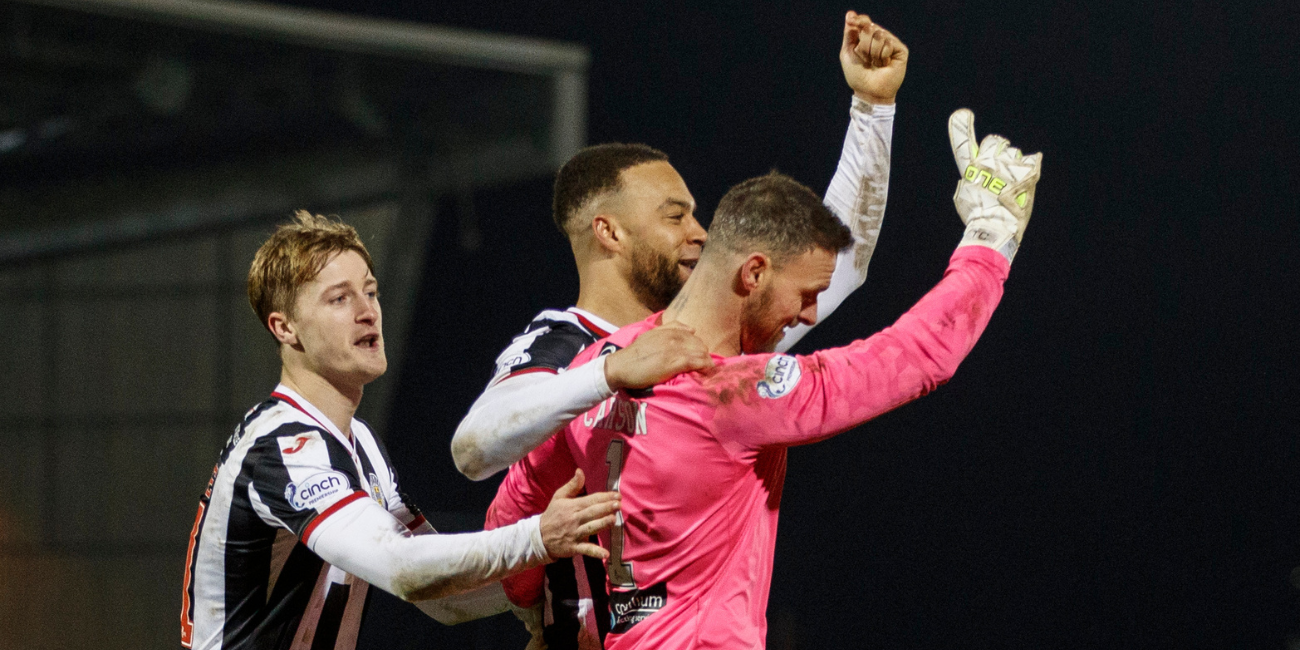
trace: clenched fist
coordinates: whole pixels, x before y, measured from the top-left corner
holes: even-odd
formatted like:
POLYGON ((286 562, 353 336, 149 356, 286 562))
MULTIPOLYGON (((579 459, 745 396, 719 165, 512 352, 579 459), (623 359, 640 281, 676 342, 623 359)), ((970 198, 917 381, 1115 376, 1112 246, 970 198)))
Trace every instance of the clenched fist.
POLYGON ((892 104, 905 76, 909 49, 893 34, 872 22, 869 16, 850 11, 846 14, 842 46, 839 57, 846 80, 859 98, 873 104, 892 104))
POLYGON ((610 554, 604 549, 587 541, 590 536, 613 525, 620 506, 620 498, 617 492, 603 492, 581 497, 576 497, 581 491, 585 480, 582 470, 577 470, 573 478, 556 492, 539 522, 542 539, 548 555, 553 559, 582 555, 604 560, 610 554))
POLYGON ((642 334, 627 347, 611 354, 606 358, 605 365, 606 380, 611 390, 637 389, 649 387, 682 373, 706 369, 714 365, 706 346, 694 333, 692 329, 680 323, 665 323, 642 334))

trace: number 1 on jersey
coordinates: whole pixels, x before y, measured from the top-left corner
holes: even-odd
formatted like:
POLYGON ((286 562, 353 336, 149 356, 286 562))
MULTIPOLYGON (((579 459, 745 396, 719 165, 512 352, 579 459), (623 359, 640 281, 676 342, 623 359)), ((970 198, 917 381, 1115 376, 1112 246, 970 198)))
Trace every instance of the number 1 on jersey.
MULTIPOLYGON (((612 585, 620 588, 631 589, 636 588, 631 563, 623 562, 624 532, 624 521, 621 511, 616 514, 615 524, 611 530, 611 545, 608 566, 608 575, 612 585)), ((625 442, 621 439, 616 438, 610 441, 605 460, 609 466, 606 490, 618 492, 620 488, 620 481, 624 458, 625 442)))

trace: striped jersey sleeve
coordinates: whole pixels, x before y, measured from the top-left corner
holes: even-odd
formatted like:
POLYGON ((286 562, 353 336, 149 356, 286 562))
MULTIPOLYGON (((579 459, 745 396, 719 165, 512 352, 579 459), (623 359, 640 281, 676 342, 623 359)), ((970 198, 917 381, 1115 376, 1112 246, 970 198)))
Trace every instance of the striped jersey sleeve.
POLYGON ((576 355, 597 338, 569 313, 547 311, 538 315, 523 333, 516 337, 512 342, 497 358, 495 370, 491 385, 510 377, 531 372, 546 372, 555 373, 567 367, 576 355))
POLYGON ((261 436, 252 446, 244 462, 248 478, 248 497, 254 511, 266 524, 289 530, 306 544, 312 531, 320 520, 354 500, 367 497, 368 493, 349 451, 333 435, 309 425, 293 422, 282 425, 269 435, 261 436))

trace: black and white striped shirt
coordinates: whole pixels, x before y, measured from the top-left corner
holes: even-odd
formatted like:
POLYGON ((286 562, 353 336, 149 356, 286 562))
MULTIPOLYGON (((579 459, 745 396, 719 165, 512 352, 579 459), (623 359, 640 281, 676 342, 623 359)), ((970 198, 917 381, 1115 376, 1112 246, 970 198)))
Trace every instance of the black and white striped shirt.
POLYGON ((224 448, 200 502, 191 536, 184 579, 181 625, 182 647, 200 650, 256 648, 294 650, 351 650, 355 647, 369 584, 325 562, 308 548, 315 529, 335 512, 358 499, 373 499, 413 531, 432 531, 419 513, 399 492, 396 474, 383 446, 363 422, 352 419, 350 441, 317 408, 281 384, 269 399, 249 411, 224 448))

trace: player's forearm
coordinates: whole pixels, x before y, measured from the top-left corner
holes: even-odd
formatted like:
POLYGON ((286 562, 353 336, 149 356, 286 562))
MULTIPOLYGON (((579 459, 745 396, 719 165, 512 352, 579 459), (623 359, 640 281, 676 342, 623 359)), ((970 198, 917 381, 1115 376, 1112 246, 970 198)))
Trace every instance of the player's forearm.
POLYGON ((604 358, 558 374, 535 373, 507 379, 487 389, 478 399, 458 427, 452 441, 452 454, 458 469, 471 480, 482 480, 508 467, 522 458, 577 416, 593 408, 612 394, 605 379, 604 358))
POLYGON ((949 380, 983 333, 1002 295, 1002 287, 1009 269, 1009 262, 994 250, 980 247, 961 248, 955 253, 942 281, 890 327, 871 337, 843 347, 814 354, 814 364, 820 364, 827 406, 822 434, 829 435, 857 425, 925 394, 949 380))
POLYGON ((502 613, 510 609, 510 604, 500 582, 493 582, 471 591, 435 599, 415 601, 413 604, 427 615, 446 625, 453 625, 502 613))
POLYGON ((398 521, 371 500, 358 500, 335 513, 312 534, 309 543, 312 551, 328 562, 390 593, 411 601, 439 598, 472 590, 520 571, 539 566, 549 561, 541 536, 539 519, 534 517, 491 531, 446 535, 408 535, 398 521))
POLYGON ((855 97, 850 112, 851 119, 836 172, 826 192, 824 204, 858 235, 865 237, 874 225, 875 231, 869 239, 874 240, 884 213, 888 190, 893 122, 896 109, 895 105, 873 105, 855 97))
MULTIPOLYGON (((829 316, 842 302, 865 282, 869 263, 877 244, 886 206, 889 180, 894 105, 871 105, 855 97, 851 111, 851 119, 836 172, 826 193, 824 204, 853 231, 854 243, 848 250, 839 253, 830 286, 818 296, 818 323, 829 316)), ((778 346, 778 351, 788 350, 812 328, 801 324, 788 330, 778 346)))

